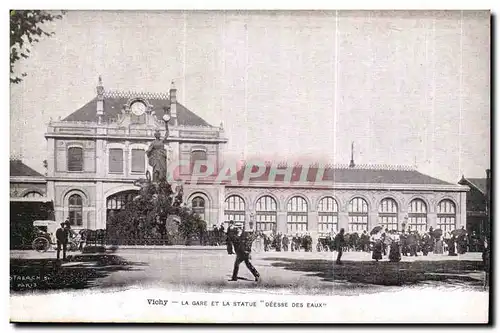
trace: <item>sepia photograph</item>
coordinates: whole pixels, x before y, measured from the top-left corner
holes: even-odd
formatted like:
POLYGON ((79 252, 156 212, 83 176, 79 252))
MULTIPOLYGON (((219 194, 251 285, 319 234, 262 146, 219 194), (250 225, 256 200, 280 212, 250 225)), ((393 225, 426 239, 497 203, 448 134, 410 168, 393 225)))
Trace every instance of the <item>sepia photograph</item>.
POLYGON ((490 324, 491 196, 491 11, 483 10, 10 10, 10 19, 10 305, 9 314, 11 323, 215 323, 490 324))

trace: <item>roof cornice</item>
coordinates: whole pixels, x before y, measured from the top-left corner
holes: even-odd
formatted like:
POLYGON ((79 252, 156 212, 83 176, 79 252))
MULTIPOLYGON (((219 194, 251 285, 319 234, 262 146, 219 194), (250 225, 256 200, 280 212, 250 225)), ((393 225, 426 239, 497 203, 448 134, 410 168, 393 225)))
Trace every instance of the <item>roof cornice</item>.
POLYGON ((10 176, 10 182, 13 183, 19 182, 26 183, 45 183, 47 182, 46 177, 42 176, 10 176))
POLYGON ((10 197, 10 201, 13 202, 40 202, 45 203, 53 201, 47 197, 31 197, 27 198, 21 197, 10 197))
MULTIPOLYGON (((154 138, 150 136, 141 136, 119 135, 88 134, 71 134, 63 133, 65 134, 53 133, 46 133, 45 138, 85 139, 106 139, 130 141, 137 140, 143 141, 146 140, 154 141, 154 138)), ((225 138, 200 138, 178 137, 169 137, 166 142, 195 142, 218 143, 227 143, 229 139, 225 138)))
POLYGON ((372 190, 405 191, 442 191, 465 192, 469 191, 468 186, 454 185, 421 184, 383 184, 379 183, 375 184, 367 183, 330 183, 326 181, 318 183, 304 182, 268 182, 256 181, 244 183, 244 182, 239 183, 229 180, 221 183, 227 187, 271 188, 295 188, 318 189, 330 189, 363 190, 372 190))

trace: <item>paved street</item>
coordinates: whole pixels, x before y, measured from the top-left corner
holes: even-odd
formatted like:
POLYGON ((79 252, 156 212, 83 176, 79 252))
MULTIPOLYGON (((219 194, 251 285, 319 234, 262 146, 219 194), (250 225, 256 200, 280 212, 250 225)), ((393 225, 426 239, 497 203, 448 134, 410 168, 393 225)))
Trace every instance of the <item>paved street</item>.
POLYGON ((70 253, 69 261, 59 265, 55 259, 55 252, 39 253, 32 251, 11 251, 11 289, 15 292, 33 289, 33 285, 26 284, 22 281, 13 285, 12 276, 43 276, 37 283, 36 289, 98 288, 142 286, 147 287, 164 287, 170 290, 189 291, 233 291, 237 289, 263 289, 269 292, 285 292, 311 294, 333 294, 340 295, 366 293, 396 289, 406 286, 428 286, 475 289, 481 290, 483 276, 481 253, 470 253, 457 257, 451 257, 444 255, 434 255, 414 257, 404 257, 401 263, 391 263, 386 260, 377 263, 371 260, 371 253, 348 252, 343 255, 344 265, 334 265, 333 253, 277 252, 257 253, 253 254, 253 263, 262 276, 262 282, 255 283, 252 276, 243 263, 240 268, 239 281, 229 282, 235 257, 227 254, 223 248, 181 248, 171 248, 149 249, 119 249, 115 252, 104 255, 84 255, 77 253, 70 253))

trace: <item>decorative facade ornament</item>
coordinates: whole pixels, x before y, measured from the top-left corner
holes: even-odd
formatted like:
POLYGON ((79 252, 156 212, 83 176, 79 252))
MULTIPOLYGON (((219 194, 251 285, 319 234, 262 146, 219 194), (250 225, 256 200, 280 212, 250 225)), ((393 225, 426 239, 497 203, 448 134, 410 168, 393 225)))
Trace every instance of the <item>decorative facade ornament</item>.
POLYGON ((144 92, 122 91, 110 90, 112 91, 105 91, 104 93, 104 97, 107 98, 125 98, 129 99, 136 98, 140 98, 148 100, 169 100, 169 94, 167 93, 160 93, 144 92))
POLYGON ((10 192, 10 196, 13 197, 19 197, 19 192, 17 187, 13 187, 15 188, 11 188, 10 192))

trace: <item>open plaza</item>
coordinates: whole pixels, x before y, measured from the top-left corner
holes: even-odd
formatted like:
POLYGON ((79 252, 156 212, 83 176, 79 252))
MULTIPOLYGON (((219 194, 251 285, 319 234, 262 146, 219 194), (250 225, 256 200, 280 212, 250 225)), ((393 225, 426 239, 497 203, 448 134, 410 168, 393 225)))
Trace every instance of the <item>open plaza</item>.
POLYGON ((230 281, 235 255, 228 255, 224 247, 180 247, 120 248, 105 254, 69 254, 67 262, 57 262, 54 252, 39 253, 34 251, 11 251, 11 289, 13 294, 30 292, 34 289, 49 291, 97 288, 125 289, 137 287, 146 288, 158 287, 174 291, 192 291, 215 292, 238 289, 250 289, 281 292, 294 294, 347 295, 403 290, 407 286, 419 287, 448 288, 483 291, 484 274, 481 253, 470 252, 459 256, 436 255, 405 257, 398 263, 389 262, 386 257, 380 262, 371 261, 371 254, 364 252, 345 252, 343 258, 343 265, 335 265, 335 252, 261 252, 252 254, 252 262, 261 275, 261 281, 255 283, 250 272, 241 264, 238 281, 230 281), (43 277, 35 281, 16 281, 15 275, 43 277))

